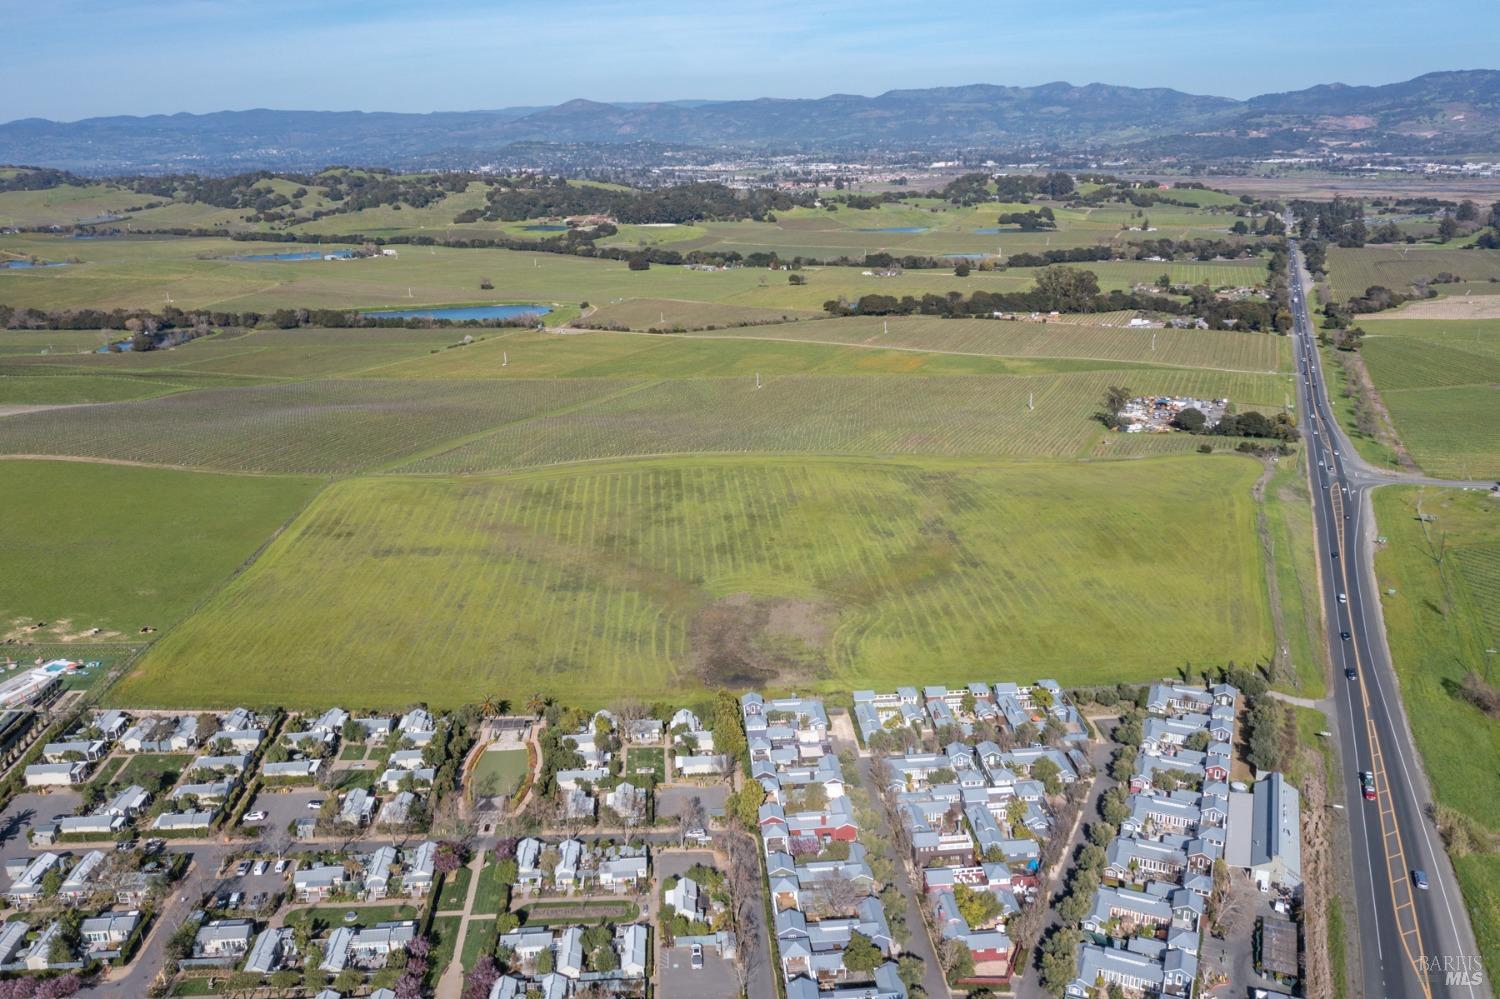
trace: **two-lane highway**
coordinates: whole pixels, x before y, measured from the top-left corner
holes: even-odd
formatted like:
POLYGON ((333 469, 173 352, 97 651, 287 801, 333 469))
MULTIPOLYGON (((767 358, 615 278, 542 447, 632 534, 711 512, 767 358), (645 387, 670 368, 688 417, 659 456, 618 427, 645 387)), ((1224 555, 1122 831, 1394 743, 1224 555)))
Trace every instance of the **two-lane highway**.
POLYGON ((1426 811, 1432 797, 1413 744, 1389 659, 1373 570, 1371 489, 1391 479, 1369 473, 1332 417, 1307 301, 1300 251, 1292 242, 1290 276, 1297 374, 1315 517, 1316 548, 1320 561, 1339 730, 1350 831, 1365 997, 1460 997, 1477 999, 1491 994, 1487 979, 1479 975, 1473 936, 1451 866, 1426 811), (1361 774, 1372 775, 1374 798, 1366 799, 1361 774))

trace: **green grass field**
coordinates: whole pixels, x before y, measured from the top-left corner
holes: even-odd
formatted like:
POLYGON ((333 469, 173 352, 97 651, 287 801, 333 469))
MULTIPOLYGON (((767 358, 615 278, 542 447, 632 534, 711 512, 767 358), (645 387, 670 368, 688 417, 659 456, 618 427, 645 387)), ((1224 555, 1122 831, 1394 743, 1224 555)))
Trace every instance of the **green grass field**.
POLYGON ((1060 366, 990 357, 881 349, 769 339, 701 339, 696 337, 614 333, 558 334, 508 331, 467 346, 364 371, 368 377, 420 378, 698 378, 735 375, 836 374, 1010 374, 1056 369, 1060 366))
POLYGON ((0 574, 0 625, 8 636, 40 641, 64 638, 108 640, 112 634, 134 637, 143 626, 162 630, 182 618, 193 605, 236 570, 310 499, 317 484, 302 478, 228 476, 75 462, 3 462, 5 488, 0 491, 0 551, 5 552, 6 571, 0 574), (48 627, 32 632, 24 628, 45 621, 48 627), (88 635, 93 628, 103 629, 104 635, 88 635))
POLYGON ((1500 476, 1500 320, 1390 320, 1371 324, 1361 350, 1368 370, 1401 439, 1417 463, 1430 474, 1464 479, 1500 476))
MULTIPOLYGON (((1376 519, 1390 543, 1377 554, 1376 565, 1392 656, 1414 735, 1438 802, 1465 813, 1493 835, 1500 832, 1500 720, 1486 715, 1458 693, 1458 686, 1470 670, 1498 682, 1496 657, 1485 650, 1500 647, 1500 522, 1496 522, 1495 501, 1479 492, 1389 487, 1376 492, 1376 519), (1422 514, 1436 518, 1425 525, 1417 519, 1419 497, 1422 514)), ((1479 854, 1454 860, 1483 955, 1489 961, 1500 959, 1500 906, 1495 905, 1496 856, 1479 854)))
POLYGON ((953 320, 902 317, 893 319, 851 318, 698 334, 706 337, 783 339, 911 350, 1023 358, 1076 358, 1152 365, 1271 372, 1290 370, 1291 356, 1286 338, 1250 333, 1134 329, 1086 324, 1013 322, 990 320, 953 320))
POLYGON ((149 651, 112 695, 122 705, 323 704, 329 689, 355 687, 370 706, 397 706, 418 699, 446 707, 497 691, 513 698, 539 688, 569 703, 599 704, 621 696, 675 697, 716 684, 840 688, 908 682, 914 660, 928 682, 957 681, 978 661, 1015 662, 1068 683, 1154 676, 1182 662, 1252 661, 1272 644, 1248 490, 1257 466, 1239 458, 1194 458, 1088 466, 695 459, 483 480, 351 480, 332 486, 260 560, 149 651))
POLYGON ((257 472, 346 472, 394 462, 438 445, 543 412, 564 408, 627 385, 603 380, 537 381, 448 381, 435 393, 430 382, 330 380, 184 393, 153 400, 21 414, 0 421, 0 455, 63 455, 174 466, 257 472))
POLYGON ((579 461, 693 453, 771 453, 1027 457, 1067 458, 1086 452, 1104 431, 1092 417, 1110 385, 1126 384, 1132 391, 1231 399, 1241 408, 1277 409, 1285 394, 1284 380, 1276 376, 1180 369, 1134 369, 1000 378, 980 376, 839 377, 795 376, 764 378, 759 389, 753 377, 661 381, 490 433, 400 466, 399 471, 442 474, 483 472, 579 461))
POLYGON ((736 326, 819 318, 824 315, 821 311, 788 309, 771 309, 666 299, 637 298, 604 305, 579 324, 602 328, 623 327, 640 330, 701 329, 711 327, 736 326))
MULTIPOLYGON (((1024 290, 1032 285, 1037 269, 979 270, 961 279, 948 269, 910 270, 890 279, 870 276, 860 267, 805 267, 805 285, 790 285, 784 272, 752 268, 707 272, 656 264, 646 271, 631 271, 622 261, 510 250, 398 246, 398 257, 334 261, 243 261, 230 257, 288 251, 288 244, 211 238, 128 238, 87 241, 44 235, 0 236, 0 252, 48 260, 77 259, 66 267, 0 271, 0 302, 22 308, 156 308, 170 295, 177 307, 270 310, 282 307, 364 309, 520 302, 572 307, 585 300, 597 306, 632 299, 674 299, 781 311, 789 309, 820 311, 826 301, 842 297, 852 300, 869 293, 912 295, 1024 290), (480 289, 487 278, 494 288, 480 289)), ((1089 265, 1106 291, 1153 281, 1165 271, 1177 282, 1238 285, 1264 282, 1265 260, 1168 263, 1141 261, 1110 261, 1089 265)))
MULTIPOLYGON (((1329 282, 1339 300, 1363 294, 1368 287, 1379 285, 1401 293, 1410 294, 1412 284, 1420 279, 1432 280, 1440 273, 1447 272, 1470 281, 1488 282, 1492 279, 1500 280, 1500 251, 1465 249, 1425 244, 1406 246, 1369 246, 1357 248, 1329 247, 1327 254, 1329 282)), ((1435 286, 1438 291, 1451 290, 1450 286, 1435 286)), ((1491 285, 1497 291, 1500 285, 1491 285)))
POLYGON ((528 763, 528 755, 525 749, 511 750, 497 750, 491 749, 481 754, 472 774, 472 781, 475 787, 489 789, 488 793, 496 795, 510 795, 516 790, 525 775, 528 763))

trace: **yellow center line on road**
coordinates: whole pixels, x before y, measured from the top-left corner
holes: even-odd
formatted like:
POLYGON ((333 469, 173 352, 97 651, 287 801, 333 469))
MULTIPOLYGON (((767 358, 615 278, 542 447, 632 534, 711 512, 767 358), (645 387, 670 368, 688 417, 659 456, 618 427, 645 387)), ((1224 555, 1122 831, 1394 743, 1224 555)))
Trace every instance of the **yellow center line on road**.
MULTIPOLYGON (((1382 836, 1393 905, 1404 950, 1413 969, 1424 996, 1431 999, 1431 985, 1421 971, 1421 962, 1425 954, 1401 832, 1400 822, 1393 805, 1382 752, 1358 641, 1351 638, 1360 696, 1372 756, 1371 767, 1374 774, 1382 836)), ((1344 594, 1351 591, 1349 565, 1351 558, 1344 521, 1344 497, 1341 488, 1329 491, 1344 594)), ((1322 424, 1322 433, 1331 435, 1332 429, 1313 406, 1313 422, 1322 424)), ((1334 469, 1331 460, 1327 470, 1335 486, 1334 469)), ((1351 637, 1355 626, 1350 616, 1351 637)), ((1324 441, 1335 439, 1328 435, 1324 441)))

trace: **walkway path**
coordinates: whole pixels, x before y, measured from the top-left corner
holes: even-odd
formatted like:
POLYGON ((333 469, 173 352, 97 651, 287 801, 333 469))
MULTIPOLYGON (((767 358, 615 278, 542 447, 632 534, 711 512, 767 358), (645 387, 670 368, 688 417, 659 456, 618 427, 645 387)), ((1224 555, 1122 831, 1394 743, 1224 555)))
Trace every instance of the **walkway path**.
POLYGON ((461 910, 441 910, 434 912, 435 916, 460 916, 461 920, 450 962, 437 983, 436 992, 437 999, 459 999, 463 991, 464 971, 462 965, 463 946, 472 918, 494 918, 490 916, 475 917, 471 915, 482 873, 486 850, 476 850, 468 866, 471 873, 464 905, 461 910))

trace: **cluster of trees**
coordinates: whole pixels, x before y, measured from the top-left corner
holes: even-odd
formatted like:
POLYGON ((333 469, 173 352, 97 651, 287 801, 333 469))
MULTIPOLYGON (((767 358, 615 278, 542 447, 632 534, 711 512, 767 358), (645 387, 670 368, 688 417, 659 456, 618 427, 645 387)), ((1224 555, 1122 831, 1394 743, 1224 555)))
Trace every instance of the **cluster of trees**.
POLYGON ((1303 239, 1313 238, 1346 247, 1363 246, 1368 239, 1369 233, 1365 222, 1364 203, 1359 199, 1337 196, 1331 201, 1293 200, 1291 206, 1298 220, 1299 234, 1303 239))
POLYGON ((899 297, 881 294, 864 295, 852 303, 842 299, 824 302, 824 310, 832 315, 922 315, 944 317, 988 317, 996 313, 1051 312, 1093 313, 1121 310, 1142 310, 1178 315, 1201 316, 1211 328, 1283 332, 1291 327, 1291 314, 1275 302, 1256 299, 1221 301, 1206 286, 1193 288, 1188 304, 1172 297, 1116 291, 1101 293, 1095 272, 1085 269, 1049 266, 1041 270, 1032 289, 1015 292, 974 291, 968 298, 957 292, 899 297))
POLYGON ((1414 286, 1418 293, 1409 295, 1378 285, 1367 287, 1363 295, 1353 296, 1343 303, 1329 301, 1323 308, 1325 328, 1340 330, 1348 327, 1354 315, 1373 313, 1395 308, 1413 299, 1434 297, 1437 293, 1423 282, 1414 286))
POLYGON ((1035 197, 1065 198, 1075 191, 1074 177, 1064 172, 1054 172, 1043 175, 1002 175, 995 177, 986 172, 971 172, 954 179, 939 191, 929 192, 929 196, 940 197, 955 205, 968 206, 994 201, 1017 203, 1028 203, 1035 197))
POLYGON ((0 304, 0 329, 118 330, 131 333, 131 349, 139 351, 175 346, 225 327, 252 328, 266 326, 282 329, 313 328, 397 328, 418 329, 455 327, 468 328, 526 327, 537 325, 535 319, 524 315, 508 319, 452 319, 375 317, 345 310, 286 308, 264 313, 256 311, 232 312, 214 310, 188 313, 170 306, 157 313, 144 310, 62 310, 20 309, 0 304))
MULTIPOLYGON (((1258 256, 1266 250, 1266 243, 1237 240, 1200 238, 1179 240, 1164 237, 1133 241, 1128 245, 1133 249, 1132 259, 1160 258, 1164 260, 1181 260, 1210 261, 1220 259, 1241 259, 1258 256)), ((1261 235, 1276 235, 1273 233, 1265 233, 1263 228, 1261 235)), ((1275 216, 1267 216, 1267 220, 1274 220, 1275 216)))
POLYGON ((1212 427, 1207 426, 1205 414, 1193 407, 1187 407, 1177 415, 1174 424, 1177 428, 1193 434, 1259 438, 1269 438, 1287 442, 1295 441, 1299 435, 1294 421, 1287 413, 1277 413, 1274 418, 1268 418, 1258 411, 1252 410, 1237 414, 1227 413, 1212 427))
POLYGON ((764 187, 741 192, 716 182, 695 183, 650 190, 624 189, 587 184, 573 186, 560 177, 526 188, 493 187, 487 194, 486 219, 512 221, 570 215, 607 215, 626 223, 680 223, 711 219, 718 220, 764 219, 769 212, 786 210, 799 206, 811 206, 815 196, 810 192, 787 192, 764 187))
POLYGON ((40 190, 48 190, 62 186, 81 186, 89 184, 89 180, 77 176, 67 171, 50 168, 28 168, 14 171, 7 175, 0 175, 0 192, 40 190))
POLYGON ((1246 715, 1247 741, 1247 761, 1259 771, 1271 771, 1279 769, 1281 764, 1287 718, 1286 710, 1280 702, 1270 697, 1268 693, 1262 692, 1247 698, 1248 708, 1246 715))
POLYGON ((1001 213, 997 218, 997 224, 1002 225, 1017 225, 1023 231, 1051 231, 1057 228, 1054 214, 1051 208, 1044 206, 1036 210, 1001 213))

